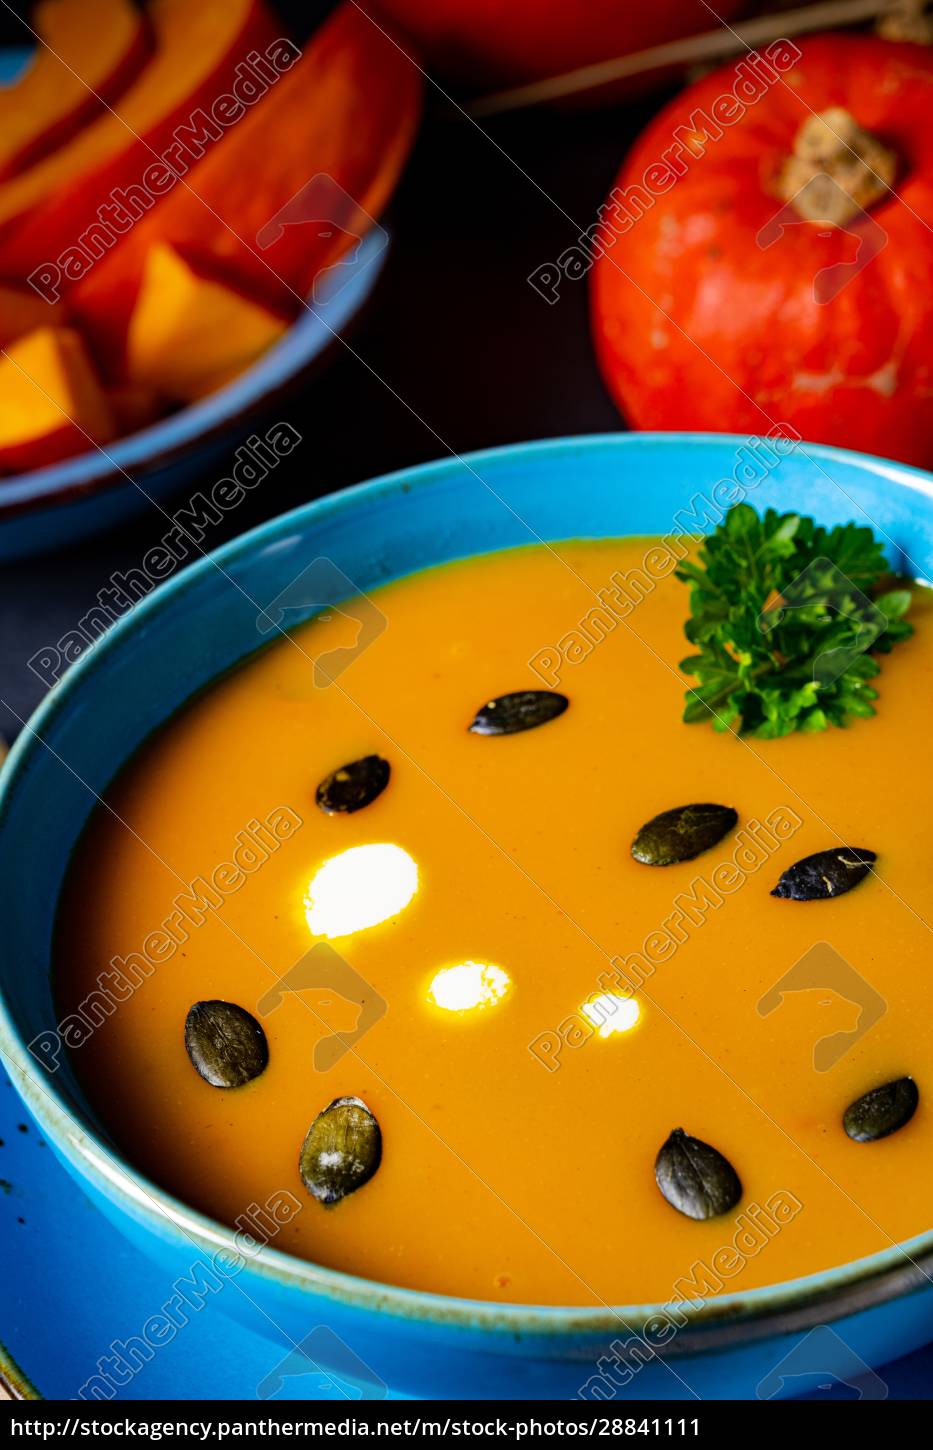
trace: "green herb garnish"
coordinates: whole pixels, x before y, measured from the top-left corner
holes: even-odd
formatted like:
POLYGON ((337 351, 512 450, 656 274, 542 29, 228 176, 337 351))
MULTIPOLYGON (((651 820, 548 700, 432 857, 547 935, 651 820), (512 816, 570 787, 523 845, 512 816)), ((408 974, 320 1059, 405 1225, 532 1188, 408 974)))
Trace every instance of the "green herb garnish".
POLYGON ((703 542, 695 562, 683 563, 675 573, 691 586, 686 636, 700 652, 681 661, 681 668, 700 682, 686 694, 685 722, 711 721, 715 729, 775 738, 800 730, 810 731, 846 725, 851 717, 873 715, 878 692, 868 683, 881 669, 874 654, 885 653, 914 631, 904 617, 912 601, 909 589, 897 588, 878 593, 878 585, 890 572, 881 546, 869 528, 849 524, 826 530, 810 518, 768 509, 762 519, 749 504, 738 504, 703 542))

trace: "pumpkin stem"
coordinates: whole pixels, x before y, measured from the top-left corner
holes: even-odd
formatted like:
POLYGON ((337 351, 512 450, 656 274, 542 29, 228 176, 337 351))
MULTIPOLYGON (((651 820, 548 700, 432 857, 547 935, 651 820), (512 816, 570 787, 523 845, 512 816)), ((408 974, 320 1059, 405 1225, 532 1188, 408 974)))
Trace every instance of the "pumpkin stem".
POLYGON ((927 0, 899 0, 896 5, 879 19, 876 25, 877 33, 886 39, 924 44, 933 44, 933 14, 928 13, 927 0))
POLYGON ((884 197, 893 183, 897 167, 897 156, 876 137, 862 128, 850 113, 841 107, 833 107, 807 119, 798 131, 792 154, 785 162, 778 181, 778 192, 806 220, 843 226, 884 197))

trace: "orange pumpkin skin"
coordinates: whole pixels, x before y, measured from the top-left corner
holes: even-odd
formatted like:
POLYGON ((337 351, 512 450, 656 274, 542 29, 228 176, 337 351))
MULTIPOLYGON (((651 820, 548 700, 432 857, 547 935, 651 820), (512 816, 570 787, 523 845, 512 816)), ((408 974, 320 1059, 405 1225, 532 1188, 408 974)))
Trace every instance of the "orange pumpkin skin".
MULTIPOLYGON (((730 126, 628 230, 600 238, 605 249, 591 272, 592 327, 598 360, 609 390, 632 426, 642 429, 765 433, 776 424, 791 425, 806 440, 833 444, 927 466, 933 463, 933 140, 928 121, 933 98, 933 50, 861 36, 825 35, 800 43, 802 58, 739 119, 730 126), (852 262, 858 252, 858 232, 803 221, 788 225, 767 248, 756 240, 784 207, 774 184, 803 120, 832 106, 842 106, 898 154, 896 191, 873 206, 862 228, 869 247, 874 223, 884 230, 885 245, 828 300, 816 301, 814 281, 823 269, 852 262)), ((669 146, 675 130, 732 88, 733 68, 728 65, 680 94, 645 130, 617 178, 616 189, 633 185, 669 146)))
MULTIPOLYGON (((701 0, 655 0, 651 5, 633 5, 630 0, 586 0, 585 4, 556 0, 362 0, 363 10, 388 17, 412 37, 430 69, 470 85, 517 84, 556 75, 586 65, 651 48, 679 38, 714 30, 717 23, 701 0)), ((741 11, 746 0, 721 0, 715 8, 724 21, 741 11)))
POLYGON ((408 156, 420 120, 422 76, 390 40, 350 3, 339 5, 306 45, 301 57, 260 102, 191 169, 188 186, 175 186, 99 261, 68 290, 69 302, 105 373, 114 382, 122 379, 127 330, 152 246, 165 242, 196 264, 206 260, 232 284, 276 309, 294 311, 314 280, 353 243, 352 232, 338 228, 283 224, 278 239, 262 251, 256 236, 317 174, 331 179, 366 213, 377 216, 386 204, 408 156))
POLYGON ((40 39, 33 62, 14 82, 0 89, 0 181, 16 175, 62 145, 105 108, 117 102, 148 61, 152 48, 152 29, 148 16, 134 8, 132 0, 94 0, 83 7, 72 0, 44 0, 32 10, 32 25, 40 39))

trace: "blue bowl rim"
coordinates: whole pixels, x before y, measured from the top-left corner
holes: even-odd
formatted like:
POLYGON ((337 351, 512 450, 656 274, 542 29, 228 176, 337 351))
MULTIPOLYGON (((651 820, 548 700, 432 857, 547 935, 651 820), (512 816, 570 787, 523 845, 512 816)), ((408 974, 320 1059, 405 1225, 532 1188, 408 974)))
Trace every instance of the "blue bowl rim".
MULTIPOLYGON (((99 669, 104 658, 172 599, 177 599, 211 571, 288 534, 295 524, 350 512, 398 492, 427 488, 465 466, 478 470, 491 461, 607 449, 691 447, 714 450, 748 443, 744 435, 661 432, 589 434, 533 441, 460 454, 392 472, 333 493, 275 517, 231 541, 158 586, 112 626, 45 697, 15 741, 0 772, 0 826, 2 830, 18 778, 41 747, 43 733, 99 669)), ((916 1290, 933 1278, 933 1227, 911 1239, 861 1259, 799 1278, 676 1307, 689 1320, 665 1353, 673 1357, 725 1347, 835 1319, 916 1290)), ((347 1308, 382 1313, 422 1325, 497 1333, 505 1347, 527 1337, 540 1341, 571 1335, 602 1336, 620 1327, 638 1333, 652 1318, 665 1317, 666 1303, 589 1307, 493 1303, 397 1287, 318 1265, 266 1245, 248 1259, 250 1272, 285 1287, 315 1294, 347 1308)), ((54 1145, 102 1194, 160 1238, 172 1229, 203 1253, 243 1258, 233 1230, 183 1203, 136 1170, 72 1117, 25 1045, 8 1011, 0 981, 0 1054, 19 1093, 54 1145)), ((911 466, 825 445, 800 445, 813 461, 851 465, 933 499, 933 475, 911 466)))
POLYGON ((43 1397, 27 1374, 21 1367, 4 1344, 0 1341, 0 1386, 12 1400, 39 1400, 43 1397))
POLYGON ((363 239, 355 280, 341 287, 339 273, 316 301, 312 293, 280 339, 250 366, 219 389, 105 445, 93 445, 58 462, 0 478, 0 519, 6 520, 116 490, 136 488, 145 495, 144 482, 161 475, 181 461, 217 446, 234 430, 245 435, 252 425, 291 397, 312 369, 332 356, 372 294, 384 269, 391 234, 382 225, 363 239))

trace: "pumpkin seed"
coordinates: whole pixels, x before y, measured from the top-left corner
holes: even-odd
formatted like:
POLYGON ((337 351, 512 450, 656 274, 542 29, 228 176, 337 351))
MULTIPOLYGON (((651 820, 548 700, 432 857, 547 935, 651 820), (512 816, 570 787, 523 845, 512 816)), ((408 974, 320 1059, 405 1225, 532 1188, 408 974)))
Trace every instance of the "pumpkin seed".
POLYGON ((695 1220, 706 1220, 728 1212, 740 1201, 743 1189, 737 1174, 727 1159, 712 1146, 688 1135, 678 1127, 670 1135, 658 1153, 655 1166, 656 1181, 663 1196, 679 1212, 695 1220))
POLYGON ((319 1114, 306 1135, 299 1158, 300 1175, 307 1190, 324 1205, 333 1205, 368 1182, 380 1166, 382 1151, 381 1131, 375 1117, 359 1098, 345 1097, 335 1100, 319 1114))
POLYGON ((568 708, 569 699, 559 692, 540 690, 525 690, 506 694, 489 701, 479 709, 469 728, 471 732, 483 735, 503 735, 521 732, 538 727, 558 717, 568 708))
POLYGON ((856 1142, 869 1142, 881 1139, 897 1131, 908 1123, 913 1116, 919 1103, 919 1092, 912 1078, 906 1077, 887 1083, 868 1092, 849 1105, 843 1116, 843 1126, 848 1136, 856 1142))
POLYGON ((219 1000, 208 1000, 195 1003, 187 1014, 184 1033, 185 1046, 193 1066, 208 1083, 218 1088, 234 1088, 242 1086, 259 1076, 267 1065, 269 1056, 267 1042, 263 1029, 253 1016, 238 1005, 219 1000))
POLYGON ((340 767, 324 778, 316 789, 316 805, 327 814, 352 813, 370 805, 387 786, 390 775, 390 765, 383 757, 373 754, 340 767))
POLYGON ((662 812, 642 826, 632 844, 631 851, 634 858, 645 865, 666 866, 690 860, 714 846, 735 827, 739 816, 734 809, 716 804, 703 803, 687 805, 662 812))
POLYGON ((877 858, 873 851, 845 846, 815 853, 800 860, 786 870, 771 893, 774 897, 803 901, 826 899, 844 894, 861 882, 869 872, 871 865, 877 858))

